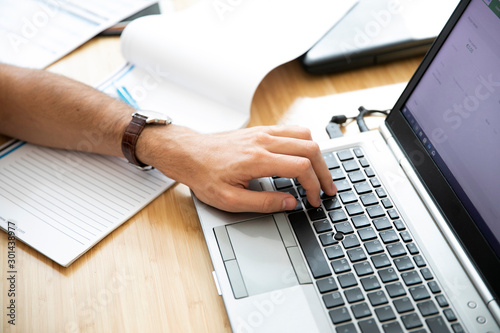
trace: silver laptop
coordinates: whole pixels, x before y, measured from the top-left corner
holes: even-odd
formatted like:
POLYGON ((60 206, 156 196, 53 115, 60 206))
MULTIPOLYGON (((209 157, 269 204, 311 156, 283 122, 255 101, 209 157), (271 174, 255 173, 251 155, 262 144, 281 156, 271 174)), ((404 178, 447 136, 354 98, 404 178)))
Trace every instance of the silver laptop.
POLYGON ((294 211, 267 215, 253 214, 231 214, 214 209, 194 199, 215 270, 214 280, 223 298, 233 331, 241 332, 500 332, 500 184, 500 10, 500 0, 469 0, 461 2, 391 112, 381 130, 335 139, 323 144, 322 151, 338 189, 336 197, 324 197, 320 208, 309 207, 300 184, 295 179, 266 178, 253 181, 252 190, 286 191, 297 197, 298 205, 294 211))
POLYGON ((349 70, 360 67, 384 63, 413 56, 425 54, 453 11, 459 0, 442 0, 438 1, 428 0, 360 0, 358 4, 302 57, 301 61, 304 69, 311 73, 321 74, 349 70))

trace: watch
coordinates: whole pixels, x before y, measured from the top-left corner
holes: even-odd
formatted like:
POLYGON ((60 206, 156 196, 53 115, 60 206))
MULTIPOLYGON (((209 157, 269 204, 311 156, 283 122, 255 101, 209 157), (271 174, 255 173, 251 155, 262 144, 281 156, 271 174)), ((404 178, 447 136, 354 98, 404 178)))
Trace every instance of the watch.
POLYGON ((143 170, 153 169, 151 168, 153 167, 143 163, 137 159, 135 152, 136 144, 141 133, 146 125, 156 125, 165 126, 172 123, 172 119, 168 116, 159 112, 144 110, 138 110, 132 114, 132 118, 123 135, 121 145, 122 152, 129 163, 143 170))

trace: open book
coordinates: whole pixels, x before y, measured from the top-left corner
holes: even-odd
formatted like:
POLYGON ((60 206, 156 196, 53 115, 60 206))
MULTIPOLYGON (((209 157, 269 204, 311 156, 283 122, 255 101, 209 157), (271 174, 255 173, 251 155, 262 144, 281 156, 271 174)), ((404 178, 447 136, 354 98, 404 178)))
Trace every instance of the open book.
MULTIPOLYGON (((128 26, 123 35, 123 54, 130 64, 99 87, 104 91, 115 96, 117 87, 126 87, 140 108, 163 111, 171 116, 175 123, 185 125, 202 132, 213 132, 241 128, 248 122, 253 93, 264 76, 273 68, 302 54, 318 40, 352 5, 354 1, 340 0, 253 0, 244 2, 220 2, 204 1, 184 11, 167 16, 152 16, 139 19, 128 26)), ((16 237, 63 266, 67 266, 174 183, 156 170, 146 172, 140 171, 119 158, 46 148, 14 140, 0 148, 0 227, 6 230, 14 224, 16 237)), ((88 144, 92 145, 92 137, 88 137, 88 144)))

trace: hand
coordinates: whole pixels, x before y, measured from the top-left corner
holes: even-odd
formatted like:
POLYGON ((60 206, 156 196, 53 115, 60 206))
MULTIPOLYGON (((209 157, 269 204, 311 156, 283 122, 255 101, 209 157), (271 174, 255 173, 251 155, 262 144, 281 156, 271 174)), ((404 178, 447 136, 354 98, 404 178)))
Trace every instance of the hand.
POLYGON ((320 188, 328 195, 334 195, 336 191, 331 175, 316 143, 312 141, 310 130, 294 126, 256 127, 215 134, 200 134, 183 127, 171 125, 163 130, 154 128, 146 135, 144 140, 139 140, 137 154, 140 160, 154 166, 171 178, 189 186, 198 198, 208 204, 223 210, 234 212, 250 211, 267 213, 294 209, 297 201, 291 194, 274 191, 270 192, 257 192, 248 190, 249 180, 270 176, 278 176, 288 178, 297 178, 306 191, 309 203, 316 207, 320 205, 320 188), (162 136, 162 140, 151 138, 158 135, 162 136), (150 148, 139 148, 144 145, 150 148))

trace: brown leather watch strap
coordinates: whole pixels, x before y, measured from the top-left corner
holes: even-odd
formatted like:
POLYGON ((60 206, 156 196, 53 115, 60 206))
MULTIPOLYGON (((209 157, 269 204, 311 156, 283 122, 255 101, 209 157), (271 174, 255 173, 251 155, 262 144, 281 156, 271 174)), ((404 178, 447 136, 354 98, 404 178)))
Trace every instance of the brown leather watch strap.
POLYGON ((134 114, 131 121, 127 127, 122 138, 121 148, 124 155, 129 162, 134 165, 138 166, 143 168, 148 166, 138 160, 135 153, 136 145, 138 139, 146 124, 147 118, 143 116, 138 114, 134 114))

